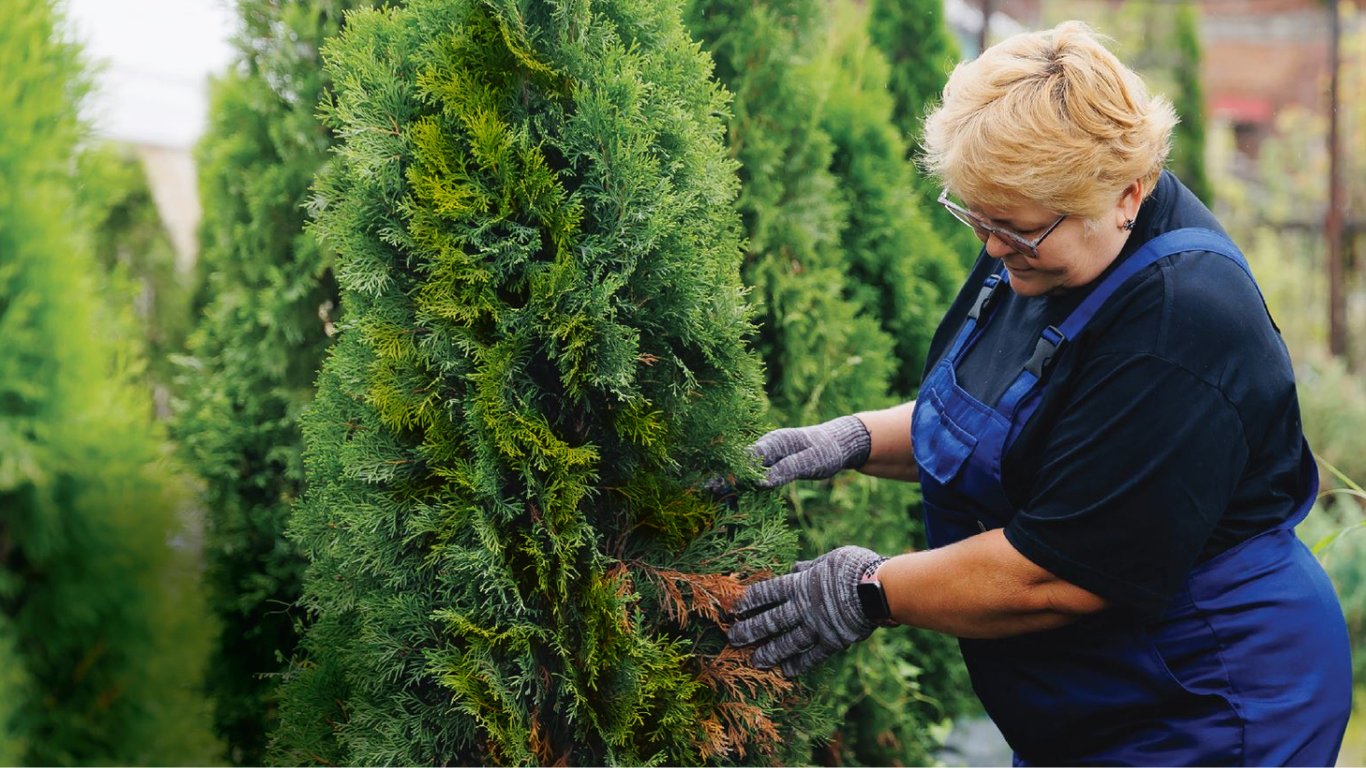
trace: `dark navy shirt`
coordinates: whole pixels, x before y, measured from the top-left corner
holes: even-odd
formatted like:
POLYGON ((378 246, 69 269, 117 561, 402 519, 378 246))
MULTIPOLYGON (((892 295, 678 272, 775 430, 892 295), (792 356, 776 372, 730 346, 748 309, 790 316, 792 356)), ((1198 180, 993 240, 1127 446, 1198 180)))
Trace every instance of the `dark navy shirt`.
MULTIPOLYGON (((1218 254, 1191 251, 1166 258, 1141 271, 1114 294, 1079 335, 1062 348, 1044 375, 1041 405, 1002 459, 1003 483, 1017 511, 1004 535, 1024 556, 1063 579, 1146 616, 1157 616, 1184 586, 1192 566, 1286 520, 1309 492, 1300 470, 1304 443, 1290 358, 1256 288, 1237 264, 1218 254)), ((1059 295, 1024 297, 1004 290, 980 339, 958 366, 959 384, 978 400, 994 405, 1028 359, 1043 328, 1060 323, 1101 280, 1059 295)), ((1156 235, 1186 226, 1223 230, 1205 206, 1172 174, 1164 172, 1154 193, 1142 204, 1133 233, 1110 270, 1156 235)), ((938 363, 962 325, 981 284, 998 262, 983 253, 932 340, 926 371, 938 363)))

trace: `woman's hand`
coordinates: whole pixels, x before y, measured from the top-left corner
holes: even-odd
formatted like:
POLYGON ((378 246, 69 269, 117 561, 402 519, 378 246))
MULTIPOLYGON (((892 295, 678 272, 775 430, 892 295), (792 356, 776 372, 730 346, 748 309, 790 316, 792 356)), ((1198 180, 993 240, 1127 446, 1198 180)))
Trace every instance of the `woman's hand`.
POLYGON ((857 592, 857 586, 864 572, 883 563, 887 559, 862 547, 845 546, 811 561, 798 562, 789 574, 752 585, 745 592, 736 608, 737 621, 728 631, 728 641, 735 646, 757 646, 751 660, 760 668, 779 666, 788 678, 803 673, 839 651, 870 636, 876 625, 865 616, 857 592))
POLYGON ((783 428, 766 433, 751 448, 760 457, 768 471, 760 487, 772 489, 797 479, 822 479, 830 477, 843 469, 859 468, 867 459, 871 445, 869 430, 857 416, 845 416, 817 425, 799 428, 783 428))

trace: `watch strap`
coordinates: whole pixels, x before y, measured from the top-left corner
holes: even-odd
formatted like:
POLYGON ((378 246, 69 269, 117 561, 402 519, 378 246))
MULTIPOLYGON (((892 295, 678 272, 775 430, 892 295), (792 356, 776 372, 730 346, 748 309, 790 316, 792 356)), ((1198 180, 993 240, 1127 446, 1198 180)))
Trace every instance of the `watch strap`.
POLYGON ((882 557, 868 564, 861 573, 857 588, 858 596, 865 617, 876 626, 892 626, 896 624, 891 615, 890 608, 885 592, 880 581, 876 578, 876 574, 881 565, 891 558, 882 557))

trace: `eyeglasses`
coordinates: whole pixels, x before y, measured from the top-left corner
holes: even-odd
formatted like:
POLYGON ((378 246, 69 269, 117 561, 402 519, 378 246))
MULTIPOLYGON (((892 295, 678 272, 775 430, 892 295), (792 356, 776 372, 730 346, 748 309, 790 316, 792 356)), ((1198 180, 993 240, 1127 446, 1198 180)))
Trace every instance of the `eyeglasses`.
POLYGON ((936 201, 944 207, 956 218, 973 229, 976 234, 984 243, 993 235, 1016 251, 1036 259, 1039 258, 1038 246, 1067 218, 1067 214, 1063 214, 1043 231, 1038 237, 1031 240, 1014 231, 994 226, 976 214, 950 200, 948 189, 945 187, 936 201))

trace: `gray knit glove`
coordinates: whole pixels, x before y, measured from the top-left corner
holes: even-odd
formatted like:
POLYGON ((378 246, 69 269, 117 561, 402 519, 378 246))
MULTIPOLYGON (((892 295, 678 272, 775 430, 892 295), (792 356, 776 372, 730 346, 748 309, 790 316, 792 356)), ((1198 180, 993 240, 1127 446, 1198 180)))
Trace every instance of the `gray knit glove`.
POLYGON ((858 417, 849 415, 809 427, 777 429, 762 436, 752 447, 752 451, 761 458, 768 471, 765 479, 760 485, 764 488, 774 488, 796 479, 824 479, 832 476, 841 470, 861 467, 867 460, 871 446, 871 437, 865 425, 858 417))
POLYGON ((791 677, 805 672, 837 652, 868 637, 876 626, 865 615, 857 595, 857 585, 865 571, 879 565, 887 559, 870 550, 854 546, 844 546, 811 561, 799 561, 789 574, 754 584, 747 588, 736 607, 737 622, 728 631, 728 641, 734 646, 758 645, 751 658, 760 669, 778 665, 786 676, 791 677))

